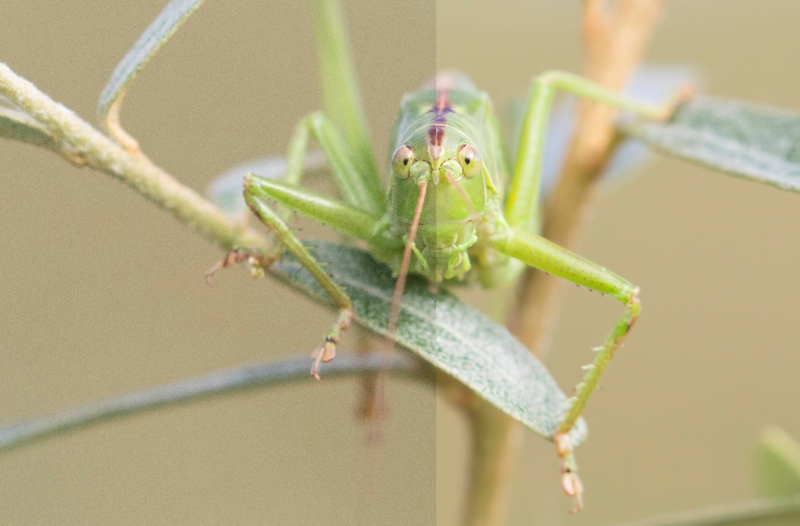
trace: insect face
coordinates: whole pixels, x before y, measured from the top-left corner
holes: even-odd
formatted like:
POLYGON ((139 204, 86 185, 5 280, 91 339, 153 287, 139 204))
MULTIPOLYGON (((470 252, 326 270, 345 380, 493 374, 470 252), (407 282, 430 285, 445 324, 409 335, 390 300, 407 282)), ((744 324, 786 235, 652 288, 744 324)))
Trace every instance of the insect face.
POLYGON ((419 193, 419 183, 423 181, 428 183, 427 193, 420 218, 420 222, 415 244, 417 261, 412 270, 437 280, 448 279, 459 276, 471 268, 467 248, 477 240, 475 225, 482 217, 485 209, 486 189, 484 178, 476 176, 480 173, 480 157, 472 145, 455 143, 453 147, 429 148, 430 144, 414 144, 410 141, 397 149, 392 159, 392 173, 390 204, 395 231, 406 236, 413 217, 419 193), (464 162, 465 154, 469 155, 469 162, 464 162))

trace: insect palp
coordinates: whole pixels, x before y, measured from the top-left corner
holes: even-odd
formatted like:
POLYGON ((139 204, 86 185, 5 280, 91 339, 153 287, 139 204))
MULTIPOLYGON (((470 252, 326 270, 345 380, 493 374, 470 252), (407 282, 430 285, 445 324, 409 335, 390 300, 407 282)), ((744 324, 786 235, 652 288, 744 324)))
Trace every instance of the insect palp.
POLYGON ((437 172, 431 173, 431 168, 429 163, 425 161, 415 161, 410 170, 410 175, 416 182, 419 185, 421 181, 428 181, 430 178, 434 184, 438 184, 439 177, 437 172))

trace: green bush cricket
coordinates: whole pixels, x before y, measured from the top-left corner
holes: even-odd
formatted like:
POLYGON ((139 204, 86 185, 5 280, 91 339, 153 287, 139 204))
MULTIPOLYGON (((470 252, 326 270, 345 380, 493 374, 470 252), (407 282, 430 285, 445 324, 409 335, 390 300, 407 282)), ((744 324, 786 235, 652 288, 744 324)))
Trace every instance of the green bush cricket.
POLYGON ((434 283, 449 284, 476 281, 489 288, 516 279, 527 265, 618 299, 625 309, 601 346, 595 348, 596 357, 577 386, 554 440, 561 462, 562 488, 576 500, 573 512, 582 508, 582 486, 568 436, 603 372, 640 314, 639 287, 612 272, 537 235, 532 226, 538 213, 541 160, 550 107, 558 90, 634 113, 641 118, 663 120, 670 116, 682 93, 660 106, 648 105, 569 73, 552 71, 536 76, 530 89, 514 167, 508 166, 498 126, 489 97, 464 76, 453 72, 441 74, 421 90, 403 97, 391 144, 388 193, 384 187, 368 135, 338 6, 331 0, 315 0, 314 10, 325 112, 311 114, 299 123, 289 148, 287 173, 282 181, 249 174, 245 180, 245 201, 263 224, 273 232, 282 246, 270 255, 254 255, 244 251, 230 254, 217 268, 248 259, 257 267, 267 265, 288 249, 327 292, 339 308, 339 315, 315 353, 311 374, 318 379, 320 363, 332 360, 341 334, 351 325, 354 314, 347 292, 336 284, 287 225, 289 213, 296 212, 329 226, 347 236, 367 242, 372 253, 391 267, 398 277, 388 328, 393 333, 407 273, 420 274, 434 283), (316 194, 300 186, 303 164, 311 136, 318 142, 334 177, 342 201, 316 194))

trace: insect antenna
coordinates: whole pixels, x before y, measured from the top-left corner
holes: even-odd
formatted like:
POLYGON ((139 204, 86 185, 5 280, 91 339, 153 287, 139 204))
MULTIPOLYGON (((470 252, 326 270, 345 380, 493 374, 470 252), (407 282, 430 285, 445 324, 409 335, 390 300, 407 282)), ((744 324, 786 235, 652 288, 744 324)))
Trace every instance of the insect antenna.
POLYGON ((419 185, 419 194, 412 222, 409 231, 398 276, 394 290, 387 331, 390 336, 393 336, 399 319, 401 302, 407 279, 414 243, 417 233, 424 203, 427 191, 427 181, 423 180, 419 185))
POLYGON ((384 413, 385 395, 387 380, 387 371, 390 358, 395 345, 394 337, 399 320, 401 304, 408 276, 414 244, 417 234, 423 207, 427 192, 428 181, 424 179, 419 182, 419 193, 412 221, 409 230, 398 275, 394 289, 387 327, 387 335, 392 345, 384 348, 381 367, 376 379, 373 397, 372 426, 369 439, 372 443, 380 439, 379 421, 384 413))
POLYGON ((419 184, 419 194, 412 222, 409 229, 397 280, 395 284, 390 312, 387 327, 387 334, 390 344, 384 347, 382 353, 381 366, 377 375, 371 395, 371 405, 365 400, 366 407, 362 407, 362 413, 369 418, 370 428, 367 436, 369 447, 368 472, 365 478, 365 494, 369 496, 365 499, 361 524, 374 524, 373 517, 375 510, 377 479, 378 452, 377 448, 381 438, 381 420, 385 414, 386 390, 389 362, 395 347, 394 336, 399 320, 401 303, 407 280, 413 249, 414 241, 416 237, 427 191, 427 180, 423 179, 419 184))

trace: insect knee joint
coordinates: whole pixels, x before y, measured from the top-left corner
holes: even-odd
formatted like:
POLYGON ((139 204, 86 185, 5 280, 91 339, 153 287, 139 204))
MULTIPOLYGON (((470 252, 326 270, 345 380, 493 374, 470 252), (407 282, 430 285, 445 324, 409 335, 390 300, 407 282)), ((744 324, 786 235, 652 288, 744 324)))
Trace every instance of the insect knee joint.
POLYGON ((315 112, 311 113, 304 119, 307 124, 312 128, 316 130, 320 129, 322 125, 325 118, 324 114, 320 111, 315 112))
POLYGON ((549 70, 534 77, 534 83, 550 87, 554 87, 558 85, 560 79, 563 75, 563 72, 556 70, 549 70))

